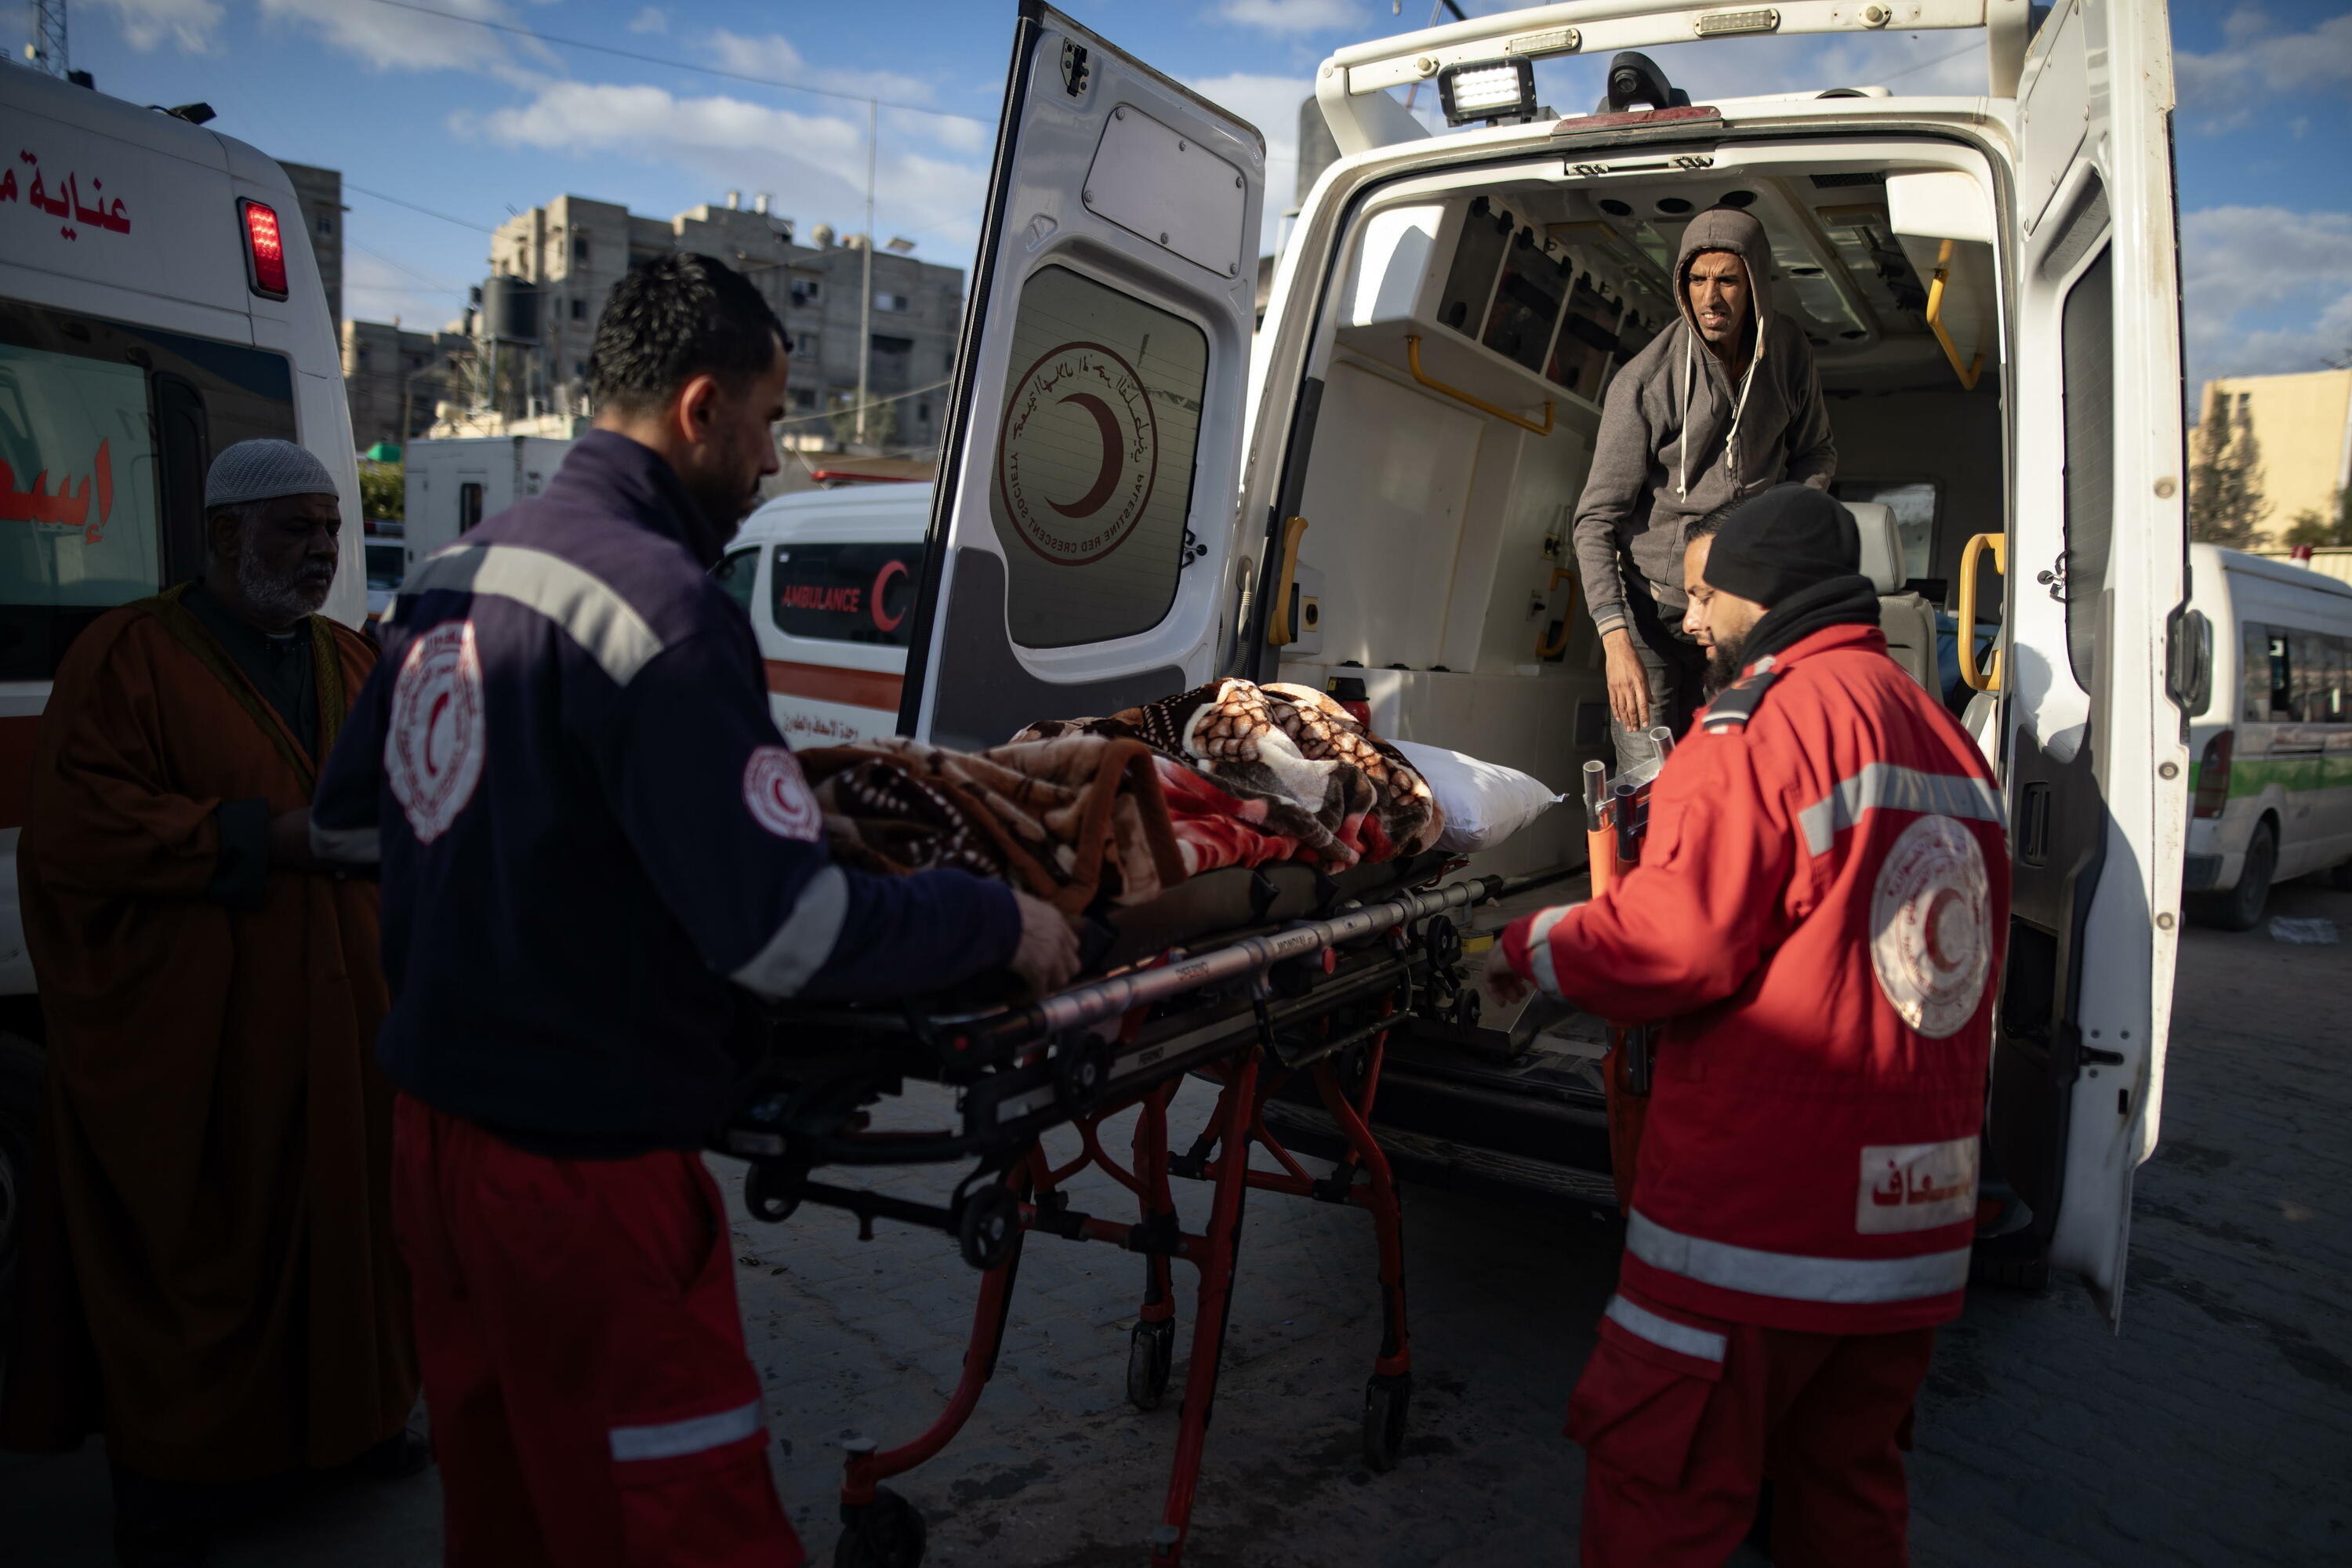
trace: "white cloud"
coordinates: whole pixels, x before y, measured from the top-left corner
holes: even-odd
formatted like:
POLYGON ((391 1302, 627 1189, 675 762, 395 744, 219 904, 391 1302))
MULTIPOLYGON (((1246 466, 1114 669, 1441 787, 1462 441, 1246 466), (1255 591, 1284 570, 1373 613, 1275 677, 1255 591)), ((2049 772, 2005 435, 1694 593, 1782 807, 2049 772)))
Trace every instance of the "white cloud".
POLYGON ((666 11, 658 7, 647 5, 627 25, 627 30, 634 34, 666 34, 668 30, 668 16, 666 11))
POLYGON ((933 99, 929 84, 902 74, 887 71, 859 71, 813 68, 796 47, 782 35, 744 36, 722 28, 711 34, 706 44, 715 64, 723 69, 751 77, 828 89, 832 92, 925 104, 933 99))
POLYGON ((2227 206, 2188 213, 2180 222, 2187 377, 2192 403, 2202 382, 2215 376, 2312 370, 2352 347, 2352 212, 2295 212, 2276 206, 2227 206), (2290 325, 2262 325, 2285 317, 2290 325))
POLYGON ((124 40, 141 53, 150 51, 168 37, 184 52, 205 55, 213 50, 217 28, 224 16, 222 7, 211 0, 84 0, 115 16, 124 40))
MULTIPOLYGON (((536 84, 527 103, 452 120, 456 133, 584 159, 621 157, 658 167, 667 164, 706 176, 712 195, 726 187, 783 193, 783 210, 799 218, 803 234, 822 220, 847 231, 862 223, 866 129, 862 114, 803 113, 723 95, 685 98, 652 86, 597 84, 546 79, 536 84)), ((986 169, 907 149, 940 147, 939 137, 892 136, 887 121, 876 178, 881 231, 923 235, 932 259, 962 261, 958 251, 974 241, 986 169)))
POLYGON ((1261 235, 1261 253, 1272 254, 1280 238, 1283 216, 1294 206, 1297 174, 1299 108, 1302 101, 1313 97, 1310 79, 1265 74, 1233 73, 1219 77, 1190 79, 1185 85, 1257 127, 1266 142, 1265 194, 1261 235))
POLYGON ((1365 20, 1369 7, 1346 0, 1223 0, 1218 15, 1228 21, 1281 34, 1295 35, 1337 29, 1349 29, 1371 35, 1376 27, 1365 20))
POLYGON ((2352 87, 2352 14, 2331 16, 2304 33, 2280 34, 2257 5, 2238 6, 2224 22, 2224 47, 2210 54, 2177 53, 2175 69, 2182 107, 2205 116, 2208 128, 2224 129, 2251 120, 2256 107, 2270 104, 2277 96, 2302 93, 2340 94, 2352 87))
MULTIPOLYGON (((361 0, 260 0, 260 14, 270 22, 316 31, 331 46, 356 57, 377 70, 488 69, 509 59, 509 36, 465 22, 361 0)), ((497 0, 436 0, 436 9, 486 20, 512 22, 511 14, 497 0)), ((527 45, 527 52, 548 58, 543 47, 527 45)))

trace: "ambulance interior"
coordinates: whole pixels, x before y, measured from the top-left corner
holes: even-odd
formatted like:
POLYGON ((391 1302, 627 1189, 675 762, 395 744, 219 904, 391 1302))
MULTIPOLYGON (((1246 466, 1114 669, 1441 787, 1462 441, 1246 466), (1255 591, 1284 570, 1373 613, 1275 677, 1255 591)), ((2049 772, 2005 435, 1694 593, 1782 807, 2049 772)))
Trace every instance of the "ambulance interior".
MULTIPOLYGON (((1573 805, 1586 759, 1613 765, 1601 645, 1585 605, 1570 533, 1610 380, 1675 317, 1669 279, 1684 225, 1715 205, 1744 207, 1760 221, 1773 248, 1772 308, 1796 316, 1811 341, 1839 449, 1835 494, 1854 506, 1895 657, 1958 711, 1971 695, 1938 658, 1937 612, 1954 605, 1966 540, 2006 526, 2000 319, 1990 195, 1960 149, 1929 142, 1832 146, 1719 148, 1713 166, 1682 170, 1662 156, 1633 175, 1565 173, 1558 153, 1519 169, 1460 170, 1402 180, 1370 193, 1344 235, 1319 300, 1295 294, 1290 309, 1317 310, 1304 373, 1323 384, 1295 515, 1268 544, 1278 567, 1294 539, 1297 590, 1269 632, 1281 678, 1368 702, 1375 731, 1532 772, 1571 802, 1483 857, 1475 869, 1509 874, 1582 862, 1582 815, 1573 805)), ((1999 580, 1986 570, 1980 618, 1999 616, 1999 580)))

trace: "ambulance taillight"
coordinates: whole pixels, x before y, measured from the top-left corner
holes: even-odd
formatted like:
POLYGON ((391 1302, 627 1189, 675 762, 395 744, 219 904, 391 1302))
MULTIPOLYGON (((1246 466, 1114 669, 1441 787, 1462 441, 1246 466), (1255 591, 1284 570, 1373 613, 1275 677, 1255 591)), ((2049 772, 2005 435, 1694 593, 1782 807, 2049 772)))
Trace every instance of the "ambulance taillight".
POLYGON ((246 234, 249 284, 253 293, 281 301, 289 296, 284 247, 278 215, 270 205, 247 198, 239 202, 246 234))
POLYGON ((2192 814, 2197 818, 2221 818, 2229 795, 2233 746, 2232 731, 2223 728, 2210 738, 2204 748, 2199 766, 2192 814))

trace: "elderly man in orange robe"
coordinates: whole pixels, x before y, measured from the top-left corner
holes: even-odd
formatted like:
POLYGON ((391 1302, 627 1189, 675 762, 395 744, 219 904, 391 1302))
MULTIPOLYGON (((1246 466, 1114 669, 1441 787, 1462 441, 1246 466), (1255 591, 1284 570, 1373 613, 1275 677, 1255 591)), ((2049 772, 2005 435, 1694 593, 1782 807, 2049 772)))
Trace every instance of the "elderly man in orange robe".
POLYGON ((204 577, 106 615, 80 636, 63 660, 39 731, 18 868, 24 920, 47 1029, 47 1079, 5 1424, 9 1447, 58 1450, 103 1431, 114 1477, 116 1553, 126 1565, 200 1563, 212 1530, 331 1471, 411 1475, 425 1463, 422 1443, 404 1430, 418 1388, 405 1279, 390 1235, 388 1193, 391 1091, 372 1057, 386 1005, 374 885, 338 879, 310 858, 306 817, 318 770, 376 656, 369 638, 318 616, 337 568, 340 509, 331 477, 306 449, 259 439, 229 447, 208 473, 204 577))

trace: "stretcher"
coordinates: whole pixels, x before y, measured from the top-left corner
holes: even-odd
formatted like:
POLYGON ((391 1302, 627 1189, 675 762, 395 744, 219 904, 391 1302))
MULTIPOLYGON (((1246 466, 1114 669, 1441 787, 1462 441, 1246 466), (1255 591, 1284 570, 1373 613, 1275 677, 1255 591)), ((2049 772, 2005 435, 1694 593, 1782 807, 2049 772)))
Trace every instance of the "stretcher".
POLYGON ((859 1438, 847 1444, 836 1564, 909 1568, 923 1556, 922 1515, 882 1484, 938 1455, 968 1420, 994 1369, 1025 1238, 1038 1233, 1116 1246, 1143 1257, 1142 1300, 1129 1351, 1127 1396, 1140 1410, 1158 1406, 1171 1379, 1176 1329, 1175 1262, 1199 1272, 1187 1377, 1166 1502, 1148 1544, 1153 1565, 1181 1561, 1214 1396, 1248 1188, 1363 1208, 1375 1229, 1382 1331, 1363 1397, 1363 1457, 1375 1472, 1393 1468, 1402 1448, 1412 1386, 1398 1195, 1387 1162, 1369 1129, 1388 1034, 1412 1017, 1454 1019, 1476 999, 1463 972, 1460 914, 1550 878, 1439 879, 1449 863, 1433 855, 1407 865, 1360 868, 1336 880, 1300 867, 1211 873, 1176 889, 1178 907, 1135 910, 1097 942, 1099 973, 1043 1000, 972 1005, 799 1006, 777 1017, 770 1058, 717 1147, 747 1160, 746 1206, 761 1221, 782 1221, 805 1203, 847 1210, 868 1236, 877 1217, 946 1232, 982 1277, 960 1385, 929 1428, 893 1448, 859 1438), (1315 1176, 1266 1129, 1265 1103, 1287 1080, 1308 1079, 1347 1145, 1329 1174, 1315 1176), (924 1202, 823 1179, 828 1167, 943 1165, 961 1173, 939 1201, 924 1202), (934 1129, 876 1130, 867 1109, 922 1079, 956 1090, 954 1119, 934 1129), (1112 1218, 1073 1209, 1066 1184, 1091 1166, 1133 1194, 1134 1218, 1112 1218), (1181 1149, 1170 1123, 1170 1105, 1188 1074, 1217 1084, 1216 1108, 1204 1127, 1181 1149), (1184 1230, 1172 1195, 1175 1178, 1207 1184, 1212 1193, 1205 1229, 1184 1230), (1137 1113, 1125 1163, 1103 1147, 1103 1124, 1129 1110, 1137 1113), (1041 1134, 1064 1126, 1077 1132, 1079 1153, 1056 1166, 1040 1145, 1041 1134), (1236 912, 1251 918, 1211 934, 1181 936, 1186 919, 1236 912), (1270 1154, 1276 1169, 1251 1169, 1253 1147, 1270 1154))
MULTIPOLYGON (((1612 777, 1598 759, 1584 763, 1582 781, 1591 894, 1596 899, 1638 865, 1646 836, 1652 788, 1675 744, 1672 728, 1661 725, 1647 731, 1654 751, 1653 759, 1612 777)), ((1601 1069, 1606 1100, 1612 1177, 1620 1213, 1630 1214, 1634 1171, 1650 1093, 1654 1043, 1651 1026, 1609 1022, 1601 1069)))

